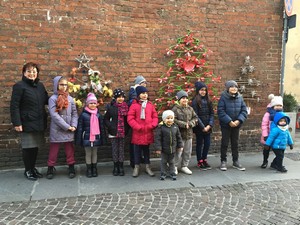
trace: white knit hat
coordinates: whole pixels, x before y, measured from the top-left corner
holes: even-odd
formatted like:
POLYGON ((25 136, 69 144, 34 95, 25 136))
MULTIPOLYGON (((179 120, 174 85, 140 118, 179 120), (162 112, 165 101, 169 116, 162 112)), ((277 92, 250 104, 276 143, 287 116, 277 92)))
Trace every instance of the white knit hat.
POLYGON ((162 120, 165 121, 165 119, 169 116, 173 116, 174 118, 174 112, 171 110, 165 110, 162 115, 162 120))
MULTIPOLYGON (((273 97, 270 104, 272 108, 273 107, 277 105, 279 105, 283 106, 283 100, 281 96, 273 96, 273 97)), ((269 97, 270 99, 270 94, 269 97)))

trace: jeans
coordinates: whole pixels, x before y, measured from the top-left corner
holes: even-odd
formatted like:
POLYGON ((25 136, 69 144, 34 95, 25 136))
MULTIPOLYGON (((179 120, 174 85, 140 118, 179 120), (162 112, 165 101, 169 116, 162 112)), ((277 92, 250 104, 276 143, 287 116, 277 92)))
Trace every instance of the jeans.
POLYGON ((134 145, 134 161, 135 165, 139 165, 141 162, 141 157, 143 153, 144 159, 144 163, 146 164, 150 164, 150 154, 149 145, 134 145))
POLYGON ((240 128, 238 127, 233 127, 235 128, 229 127, 230 128, 225 127, 221 127, 222 136, 221 143, 221 161, 227 161, 227 151, 229 143, 230 140, 231 144, 232 158, 233 162, 238 161, 239 156, 238 151, 238 145, 240 128))
POLYGON ((208 153, 210 146, 211 135, 210 133, 206 133, 198 132, 200 133, 196 133, 196 149, 197 161, 202 160, 206 160, 207 158, 208 153))
POLYGON ((165 174, 166 175, 169 170, 170 175, 175 175, 175 153, 167 154, 163 152, 161 152, 161 174, 165 174))

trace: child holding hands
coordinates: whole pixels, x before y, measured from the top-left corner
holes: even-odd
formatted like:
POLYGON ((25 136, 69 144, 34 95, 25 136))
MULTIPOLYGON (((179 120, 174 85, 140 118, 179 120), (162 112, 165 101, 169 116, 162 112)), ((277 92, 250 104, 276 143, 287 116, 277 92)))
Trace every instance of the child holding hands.
POLYGON ((174 122, 174 112, 170 110, 165 110, 162 115, 162 123, 159 124, 155 137, 155 146, 158 151, 161 151, 161 171, 160 180, 164 180, 167 176, 167 171, 169 171, 170 175, 173 180, 177 180, 177 176, 175 172, 175 156, 176 150, 182 151, 183 147, 183 144, 180 132, 178 126, 174 122))

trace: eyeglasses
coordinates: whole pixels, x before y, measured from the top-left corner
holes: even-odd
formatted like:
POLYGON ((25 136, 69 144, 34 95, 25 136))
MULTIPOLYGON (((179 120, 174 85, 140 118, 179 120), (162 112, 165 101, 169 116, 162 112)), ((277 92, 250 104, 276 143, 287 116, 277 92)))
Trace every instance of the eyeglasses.
POLYGON ((68 86, 68 84, 58 84, 61 86, 68 86))

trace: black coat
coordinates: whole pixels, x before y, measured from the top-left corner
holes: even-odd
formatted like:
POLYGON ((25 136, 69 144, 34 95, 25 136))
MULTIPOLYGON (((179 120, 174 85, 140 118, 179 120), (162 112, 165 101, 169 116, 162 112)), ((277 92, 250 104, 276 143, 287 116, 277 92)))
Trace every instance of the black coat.
MULTIPOLYGON (((104 123, 107 128, 108 134, 115 136, 117 135, 118 119, 118 107, 116 106, 112 103, 112 104, 107 105, 107 110, 104 116, 104 123)), ((124 116, 124 120, 125 136, 128 132, 129 128, 129 126, 127 122, 127 116, 124 116)))
POLYGON ((181 148, 183 147, 183 143, 179 128, 176 124, 174 124, 170 127, 166 126, 163 122, 163 124, 159 124, 158 128, 156 129, 155 136, 155 148, 156 150, 160 150, 165 153, 167 154, 171 154, 176 152, 176 149, 181 148))
POLYGON ((98 146, 100 146, 106 144, 106 133, 104 128, 103 119, 102 115, 98 112, 97 117, 99 121, 100 131, 100 135, 96 135, 95 140, 93 143, 89 141, 90 135, 90 120, 91 114, 87 111, 84 108, 83 111, 79 117, 78 122, 77 129, 75 133, 75 144, 78 145, 85 147, 98 146))
POLYGON ((14 126, 22 126, 24 132, 35 132, 44 131, 47 126, 47 114, 44 106, 48 104, 48 94, 43 84, 39 81, 38 77, 35 81, 30 80, 23 76, 21 81, 17 82, 13 87, 12 95, 10 105, 11 121, 14 126))

